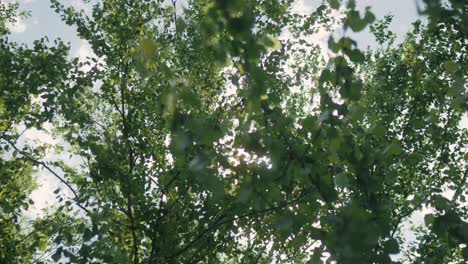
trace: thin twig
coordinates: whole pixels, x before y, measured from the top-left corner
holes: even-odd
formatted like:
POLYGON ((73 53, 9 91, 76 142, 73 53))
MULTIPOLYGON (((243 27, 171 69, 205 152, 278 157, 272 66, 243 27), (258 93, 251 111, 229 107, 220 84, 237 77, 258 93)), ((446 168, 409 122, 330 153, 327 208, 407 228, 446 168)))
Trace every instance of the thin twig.
POLYGON ((26 153, 18 148, 15 144, 8 139, 2 136, 1 138, 4 140, 24 157, 28 160, 36 164, 41 166, 48 171, 67 187, 73 194, 74 195, 74 199, 72 199, 76 202, 77 206, 84 210, 89 216, 91 216, 91 212, 81 204, 80 198, 78 194, 73 188, 64 178, 59 175, 53 170, 44 162, 36 159, 26 153))

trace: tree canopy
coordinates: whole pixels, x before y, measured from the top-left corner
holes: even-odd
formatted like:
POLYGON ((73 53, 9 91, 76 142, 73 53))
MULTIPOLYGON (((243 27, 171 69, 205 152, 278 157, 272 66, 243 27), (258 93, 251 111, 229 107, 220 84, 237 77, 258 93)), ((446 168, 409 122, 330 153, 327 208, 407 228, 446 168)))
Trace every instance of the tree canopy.
POLYGON ((50 0, 51 6, 68 26, 92 47, 93 55, 84 59, 71 56, 69 45, 61 40, 38 39, 30 46, 10 41, 8 24, 27 13, 18 13, 18 5, 10 2, 0 4, 0 263, 401 263, 461 263, 468 260, 467 163, 468 130, 460 125, 467 112, 467 6, 464 0, 425 0, 419 10, 425 20, 415 22, 400 44, 388 27, 393 17, 375 18, 371 8, 358 10, 354 1, 325 0, 310 15, 292 11, 293 0, 141 0, 137 1, 117 0, 83 1, 92 6, 91 12, 76 9, 59 0, 50 0), (55 207, 40 217, 30 217, 31 192, 38 187, 34 175, 40 173, 58 179, 61 187, 53 191, 57 199, 55 207), (31 129, 52 133, 58 140, 56 144, 29 144, 22 141, 22 133, 31 129), (349 32, 371 30, 378 44, 378 48, 361 50, 349 32), (338 24, 342 30, 330 35, 327 56, 314 41, 314 34, 338 24), (424 225, 411 225, 408 221, 412 214, 425 208, 424 225), (410 239, 401 228, 406 224, 413 228, 417 238, 410 239), (59 159, 52 161, 45 159, 50 150, 59 153, 59 159), (68 154, 82 159, 77 165, 67 162, 68 154))

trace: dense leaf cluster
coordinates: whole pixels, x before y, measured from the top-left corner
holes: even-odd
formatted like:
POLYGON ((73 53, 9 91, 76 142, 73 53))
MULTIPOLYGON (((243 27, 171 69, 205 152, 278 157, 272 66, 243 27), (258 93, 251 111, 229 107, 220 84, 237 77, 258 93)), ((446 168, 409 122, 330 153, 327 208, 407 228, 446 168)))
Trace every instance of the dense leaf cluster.
POLYGON ((310 14, 294 13, 292 0, 239 0, 143 1, 107 0, 93 2, 87 12, 64 6, 59 0, 51 0, 52 8, 90 44, 94 54, 86 58, 70 58, 68 46, 58 39, 51 44, 45 37, 29 47, 9 42, 7 24, 15 19, 17 5, 0 3, 0 263, 197 263, 389 263, 397 260, 418 263, 458 263, 467 260, 468 230, 466 200, 468 130, 459 127, 467 108, 466 77, 466 3, 456 0, 445 1, 425 0, 424 13, 429 23, 416 22, 401 44, 395 44, 395 34, 389 31, 390 16, 377 21, 369 8, 361 12, 353 1, 326 0, 310 14), (46 173, 62 182, 57 191, 57 208, 38 218, 28 216, 31 192, 37 187, 33 180, 35 172, 46 173), (24 144, 20 131, 52 127, 59 140, 57 146, 24 144), (344 33, 329 39, 330 58, 323 57, 319 47, 311 42, 315 33, 340 22, 344 33), (363 31, 369 24, 380 47, 362 52, 346 31, 363 31), (433 208, 424 218, 425 226, 415 226, 417 239, 411 242, 401 229, 413 213, 425 208, 433 208), (46 153, 51 147, 63 152, 59 161, 45 161, 46 153), (69 154, 79 156, 83 162, 71 164, 64 157, 69 154))

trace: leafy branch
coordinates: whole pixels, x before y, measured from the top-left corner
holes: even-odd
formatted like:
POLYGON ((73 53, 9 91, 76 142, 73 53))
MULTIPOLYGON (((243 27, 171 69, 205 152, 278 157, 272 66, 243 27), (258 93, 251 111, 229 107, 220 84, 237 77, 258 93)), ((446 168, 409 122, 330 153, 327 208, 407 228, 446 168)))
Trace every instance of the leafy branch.
POLYGON ((48 171, 56 178, 62 183, 72 192, 74 196, 73 200, 74 200, 77 206, 87 213, 87 215, 91 217, 92 213, 85 207, 84 207, 78 194, 71 185, 71 184, 67 182, 64 178, 59 175, 49 166, 43 161, 38 160, 33 157, 24 151, 18 148, 12 141, 7 138, 3 136, 0 137, 0 138, 4 140, 13 148, 19 153, 26 159, 30 161, 34 164, 38 165, 42 167, 48 171))

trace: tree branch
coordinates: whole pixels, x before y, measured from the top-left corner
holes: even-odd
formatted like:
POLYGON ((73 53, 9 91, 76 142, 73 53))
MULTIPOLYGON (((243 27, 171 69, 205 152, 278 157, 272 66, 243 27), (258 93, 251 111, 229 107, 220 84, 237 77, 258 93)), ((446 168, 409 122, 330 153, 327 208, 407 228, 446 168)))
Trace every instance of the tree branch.
POLYGON ((3 136, 0 137, 4 140, 17 151, 25 158, 35 164, 41 166, 48 171, 61 182, 72 192, 74 196, 73 200, 74 200, 78 207, 85 211, 88 215, 89 216, 91 216, 91 212, 81 204, 79 195, 67 181, 48 166, 45 162, 37 160, 25 152, 21 150, 12 142, 8 139, 3 136))
MULTIPOLYGON (((393 237, 396 232, 398 228, 398 227, 403 219, 409 216, 415 211, 424 203, 428 200, 431 195, 431 193, 429 189, 422 200, 416 204, 416 206, 404 214, 398 217, 397 221, 391 233, 390 237, 393 237)), ((445 126, 444 131, 443 139, 447 138, 448 130, 448 124, 449 124, 452 112, 449 109, 447 120, 447 122, 445 126)), ((439 148, 441 153, 445 152, 444 151, 447 147, 447 140, 443 140, 441 145, 437 148, 439 148)), ((441 173, 441 169, 443 161, 439 160, 436 170, 438 175, 442 174, 441 173)), ((466 177, 466 172, 465 175, 466 177)))

